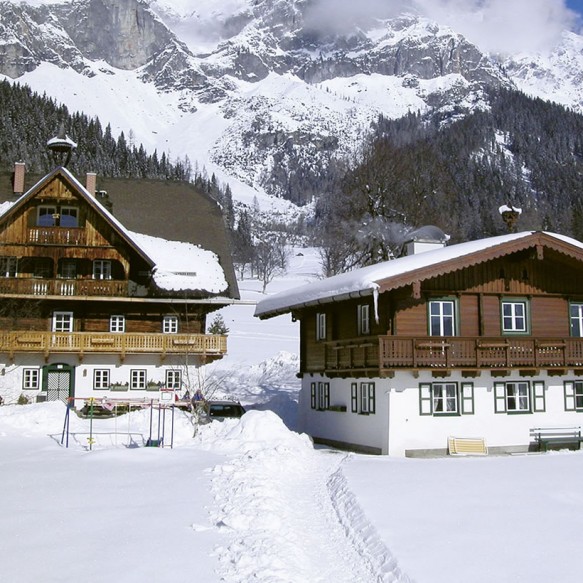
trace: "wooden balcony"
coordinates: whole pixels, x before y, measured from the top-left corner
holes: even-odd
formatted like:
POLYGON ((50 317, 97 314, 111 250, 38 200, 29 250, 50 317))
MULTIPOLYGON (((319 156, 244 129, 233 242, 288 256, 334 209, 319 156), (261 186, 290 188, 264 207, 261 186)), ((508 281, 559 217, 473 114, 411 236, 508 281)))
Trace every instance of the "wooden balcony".
POLYGON ((475 370, 536 369, 540 368, 553 369, 583 368, 583 338, 479 337, 406 337, 381 336, 340 341, 326 342, 321 353, 323 360, 314 354, 307 357, 307 372, 325 371, 329 374, 354 371, 364 371, 381 374, 387 371, 402 369, 428 369, 435 370, 462 369, 475 370))
POLYGON ((83 296, 126 297, 133 295, 129 290, 137 288, 134 284, 130 285, 129 281, 115 280, 69 279, 20 278, 0 278, 0 295, 48 296, 83 296))
POLYGON ((67 333, 24 331, 11 331, 9 332, 0 332, 0 352, 9 354, 12 359, 17 353, 41 353, 47 358, 52 353, 75 353, 82 359, 84 355, 97 353, 118 355, 121 359, 130 354, 158 354, 162 359, 167 355, 187 355, 219 358, 226 354, 228 337, 220 335, 186 334, 134 333, 102 333, 80 332, 67 333))
POLYGON ((28 229, 28 233, 27 242, 31 244, 44 245, 69 245, 74 246, 86 244, 86 231, 84 228, 62 227, 35 227, 28 229))

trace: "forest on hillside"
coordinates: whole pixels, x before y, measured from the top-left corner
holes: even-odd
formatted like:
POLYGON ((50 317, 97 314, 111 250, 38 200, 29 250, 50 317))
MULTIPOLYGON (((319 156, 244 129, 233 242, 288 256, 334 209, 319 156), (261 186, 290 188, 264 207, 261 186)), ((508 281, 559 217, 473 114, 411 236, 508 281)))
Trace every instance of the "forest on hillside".
POLYGON ((357 164, 340 177, 333 188, 326 191, 317 201, 316 224, 326 257, 328 273, 333 273, 387 259, 397 254, 407 231, 429 224, 438 226, 456 242, 499 234, 508 230, 499 213, 499 206, 508 205, 523 210, 515 230, 544 229, 583 239, 583 116, 552 103, 528 97, 518 92, 500 89, 489 92, 490 110, 476 112, 454 122, 414 113, 397 120, 380 119, 371 140, 357 164))

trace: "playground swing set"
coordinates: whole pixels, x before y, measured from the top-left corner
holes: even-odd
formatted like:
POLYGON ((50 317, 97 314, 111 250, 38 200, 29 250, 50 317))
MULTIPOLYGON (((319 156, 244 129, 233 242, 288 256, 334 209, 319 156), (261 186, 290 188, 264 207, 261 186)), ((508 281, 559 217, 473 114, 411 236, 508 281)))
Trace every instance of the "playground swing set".
POLYGON ((95 442, 94 419, 102 418, 104 411, 109 412, 108 418, 114 417, 115 422, 114 433, 116 437, 120 433, 128 437, 128 448, 132 443, 131 418, 130 414, 132 410, 141 409, 149 409, 150 414, 149 425, 149 435, 144 445, 148 447, 169 447, 173 449, 175 413, 176 405, 172 402, 163 402, 158 400, 120 399, 105 398, 101 399, 93 398, 76 398, 72 397, 68 399, 60 444, 68 448, 70 432, 70 414, 75 405, 75 401, 83 401, 84 405, 82 409, 89 420, 89 436, 87 437, 88 449, 92 450, 95 442), (120 416, 120 409, 127 410, 127 418, 128 422, 127 431, 118 432, 117 422, 120 416), (169 435, 167 440, 166 432, 167 428, 167 416, 168 412, 170 417, 169 435))

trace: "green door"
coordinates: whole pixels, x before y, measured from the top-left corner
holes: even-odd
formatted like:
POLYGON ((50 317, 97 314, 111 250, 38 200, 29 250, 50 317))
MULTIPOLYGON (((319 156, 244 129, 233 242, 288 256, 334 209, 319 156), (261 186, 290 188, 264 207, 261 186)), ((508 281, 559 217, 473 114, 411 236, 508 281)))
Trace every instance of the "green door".
POLYGON ((60 400, 67 404, 69 398, 74 396, 74 367, 66 364, 54 364, 43 367, 43 391, 46 392, 48 401, 55 401, 60 400))

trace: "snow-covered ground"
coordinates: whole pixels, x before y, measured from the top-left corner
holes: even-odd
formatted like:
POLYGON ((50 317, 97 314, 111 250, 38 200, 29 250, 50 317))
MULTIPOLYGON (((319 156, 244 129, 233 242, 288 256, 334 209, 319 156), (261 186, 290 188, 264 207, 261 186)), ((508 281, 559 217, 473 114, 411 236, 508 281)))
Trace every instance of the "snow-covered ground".
MULTIPOLYGON (((5 583, 52 582, 117 583, 169 582, 352 583, 406 582, 429 583, 579 583, 583 575, 583 559, 579 551, 583 530, 583 453, 574 452, 482 458, 396 459, 357 455, 314 448, 307 437, 294 432, 297 391, 297 324, 285 316, 262 322, 252 317, 254 306, 249 304, 222 309, 229 332, 229 356, 205 372, 219 380, 222 394, 240 398, 250 411, 241 419, 201 426, 196 433, 187 413, 175 413, 173 449, 143 447, 150 434, 157 438, 158 415, 145 410, 111 420, 93 420, 94 443, 89 451, 90 421, 71 416, 68 449, 60 445, 66 410, 60 403, 0 407, 0 582, 5 583)), ((313 280, 319 270, 314 253, 306 250, 292 258, 292 273, 269 284, 268 293, 313 280)), ((253 301, 260 297, 260 282, 241 281, 243 299, 253 301)), ((171 417, 166 417, 165 428, 171 427, 171 417)))

